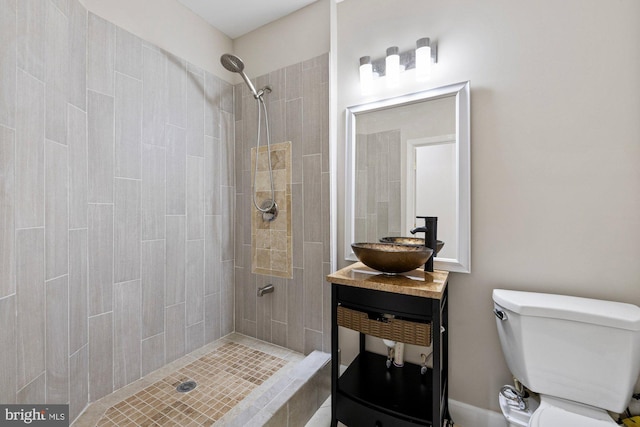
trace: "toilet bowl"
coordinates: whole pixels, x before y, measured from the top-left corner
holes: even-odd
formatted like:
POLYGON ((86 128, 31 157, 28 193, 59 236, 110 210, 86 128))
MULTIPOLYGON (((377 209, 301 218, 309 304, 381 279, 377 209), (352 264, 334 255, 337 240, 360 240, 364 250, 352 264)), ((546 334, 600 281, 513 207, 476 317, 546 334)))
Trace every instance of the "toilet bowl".
POLYGON ((548 396, 541 396, 541 402, 539 407, 533 414, 529 422, 528 427, 568 427, 572 426, 581 427, 610 427, 618 425, 609 415, 606 411, 591 407, 584 406, 566 401, 558 400, 548 396))
POLYGON ((495 289, 493 293, 494 311, 499 336, 504 356, 511 373, 526 387, 540 396, 540 406, 531 413, 527 425, 531 427, 564 427, 568 426, 609 427, 617 425, 607 412, 621 413, 627 406, 640 371, 640 307, 630 304, 558 295, 495 289))

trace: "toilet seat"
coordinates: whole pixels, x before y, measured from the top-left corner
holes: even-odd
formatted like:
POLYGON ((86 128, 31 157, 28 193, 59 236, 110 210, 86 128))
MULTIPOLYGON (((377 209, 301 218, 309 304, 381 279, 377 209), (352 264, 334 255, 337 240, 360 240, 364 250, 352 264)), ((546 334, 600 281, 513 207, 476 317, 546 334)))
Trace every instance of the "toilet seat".
POLYGON ((607 415, 607 417, 594 418, 566 410, 562 408, 543 403, 538 410, 533 413, 529 423, 529 427, 571 427, 575 426, 586 427, 619 427, 617 423, 607 415))

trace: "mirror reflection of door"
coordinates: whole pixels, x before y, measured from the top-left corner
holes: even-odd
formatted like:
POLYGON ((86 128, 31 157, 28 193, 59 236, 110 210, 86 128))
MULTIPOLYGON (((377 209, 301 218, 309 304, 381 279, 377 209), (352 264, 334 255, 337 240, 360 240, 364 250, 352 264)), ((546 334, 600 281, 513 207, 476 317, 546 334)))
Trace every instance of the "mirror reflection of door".
POLYGON ((407 140, 407 197, 406 220, 408 224, 423 225, 416 223, 416 216, 438 216, 438 239, 444 241, 445 245, 438 255, 439 258, 456 258, 458 253, 457 243, 458 239, 455 220, 456 216, 457 201, 456 192, 456 138, 454 134, 434 137, 407 140))

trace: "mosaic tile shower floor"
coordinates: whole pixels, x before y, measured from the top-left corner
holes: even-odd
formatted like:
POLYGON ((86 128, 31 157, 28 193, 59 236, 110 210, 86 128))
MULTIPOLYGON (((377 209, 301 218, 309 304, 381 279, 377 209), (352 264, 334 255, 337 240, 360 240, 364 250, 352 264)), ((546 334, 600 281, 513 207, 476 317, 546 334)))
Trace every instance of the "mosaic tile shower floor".
POLYGON ((258 340, 233 334, 226 339, 197 351, 142 379, 90 405, 82 416, 74 422, 73 427, 102 427, 201 426, 224 425, 226 421, 251 403, 264 387, 274 382, 302 359, 301 355, 282 348, 261 344, 258 340), (175 388, 187 381, 195 381, 197 385, 192 391, 178 392, 175 388))
POLYGON ((207 426, 212 425, 246 397, 253 390, 285 365, 287 361, 236 343, 228 343, 199 359, 108 409, 96 426, 102 427, 167 426, 207 426), (196 381, 197 387, 187 392, 179 392, 175 389, 182 383, 187 381, 196 381))

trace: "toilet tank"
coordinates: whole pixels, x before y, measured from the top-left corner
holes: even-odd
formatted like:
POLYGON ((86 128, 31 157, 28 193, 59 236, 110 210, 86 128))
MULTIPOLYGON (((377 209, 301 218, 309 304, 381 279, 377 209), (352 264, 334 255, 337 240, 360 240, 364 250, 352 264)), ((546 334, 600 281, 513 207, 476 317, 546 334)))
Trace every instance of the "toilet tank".
POLYGON ((532 391, 574 401, 619 413, 625 409, 629 401, 640 372, 640 307, 630 304, 559 295, 495 289, 493 295, 499 336, 505 358, 512 374, 532 391))

